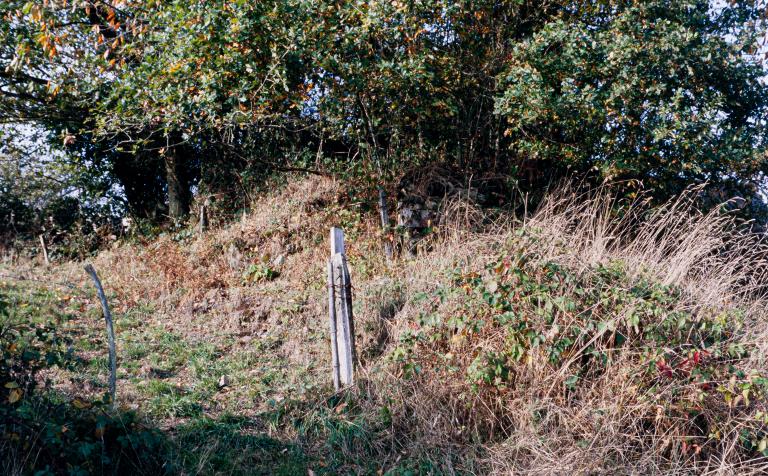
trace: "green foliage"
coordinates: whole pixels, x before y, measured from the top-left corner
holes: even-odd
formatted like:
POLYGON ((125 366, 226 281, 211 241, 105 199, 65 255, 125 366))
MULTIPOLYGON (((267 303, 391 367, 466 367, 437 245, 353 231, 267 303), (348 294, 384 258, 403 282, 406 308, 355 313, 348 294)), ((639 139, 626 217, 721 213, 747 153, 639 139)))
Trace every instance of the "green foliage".
POLYGON ((765 2, 744 0, 716 6, 707 1, 612 0, 592 2, 475 0, 466 4, 443 0, 388 2, 296 0, 194 2, 142 0, 123 1, 119 7, 83 0, 62 9, 58 2, 11 1, 2 4, 0 116, 38 123, 72 148, 67 160, 88 174, 101 173, 124 188, 129 212, 152 220, 187 209, 169 205, 176 178, 183 196, 198 182, 200 192, 238 209, 253 187, 275 170, 320 169, 352 180, 366 190, 395 181, 410 169, 437 162, 458 173, 513 175, 517 186, 533 188, 556 175, 576 172, 653 190, 661 198, 693 182, 729 183, 735 192, 755 196, 753 184, 765 170, 767 96, 760 80, 764 73, 757 55, 765 24, 765 2), (167 167, 171 158, 181 164, 177 174, 167 167))
POLYGON ((46 387, 40 387, 43 371, 57 367, 68 368, 71 362, 69 342, 58 333, 56 322, 38 323, 40 316, 33 319, 9 305, 8 293, 0 287, 0 385, 0 466, 7 475, 34 471, 38 474, 64 474, 83 475, 97 472, 107 474, 162 474, 164 457, 167 445, 165 437, 158 431, 144 425, 134 413, 110 411, 108 394, 103 400, 89 401, 78 398, 70 400, 46 387))
POLYGON ((243 274, 243 282, 244 284, 268 281, 271 281, 275 279, 279 276, 279 272, 272 268, 269 263, 256 263, 250 265, 243 274))
POLYGON ((296 61, 295 52, 302 32, 286 23, 290 20, 298 20, 297 2, 270 1, 250 2, 218 0, 204 3, 138 1, 129 6, 128 21, 134 24, 144 23, 144 27, 134 28, 131 41, 117 43, 100 61, 105 68, 113 67, 116 74, 111 96, 107 98, 97 122, 107 129, 134 125, 140 127, 152 123, 154 128, 193 134, 211 128, 247 123, 274 122, 277 114, 285 110, 298 85, 292 73, 296 61))
POLYGON ((768 96, 759 82, 765 71, 749 55, 755 52, 755 31, 750 28, 739 29, 736 38, 726 38, 724 33, 739 25, 759 21, 758 13, 744 4, 715 13, 708 2, 616 2, 615 10, 553 21, 514 47, 502 78, 505 91, 497 98, 496 111, 506 119, 506 135, 511 138, 509 145, 517 153, 537 160, 548 159, 584 170, 593 167, 606 179, 636 179, 658 192, 677 192, 687 183, 721 179, 730 174, 746 179, 764 170, 765 127, 768 96))
POLYGON ((51 256, 80 257, 95 249, 105 240, 112 230, 111 226, 120 208, 118 204, 92 201, 96 196, 103 196, 104 184, 98 174, 88 175, 62 161, 61 151, 44 143, 38 131, 30 131, 20 127, 0 126, 0 244, 12 244, 16 241, 35 239, 40 235, 44 236, 51 256))

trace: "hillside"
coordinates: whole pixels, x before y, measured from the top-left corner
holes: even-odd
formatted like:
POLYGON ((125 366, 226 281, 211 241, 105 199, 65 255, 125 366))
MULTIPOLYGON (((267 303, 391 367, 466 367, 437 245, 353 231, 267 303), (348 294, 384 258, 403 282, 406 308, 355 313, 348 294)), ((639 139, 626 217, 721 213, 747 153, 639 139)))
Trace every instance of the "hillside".
POLYGON ((18 474, 31 467, 90 472, 213 474, 383 474, 636 473, 758 474, 768 469, 768 379, 764 372, 768 350, 768 318, 764 298, 764 246, 748 235, 733 233, 728 215, 694 213, 686 196, 650 214, 639 202, 621 208, 605 194, 577 195, 567 190, 555 193, 526 222, 485 214, 468 202, 455 199, 442 203, 440 223, 416 256, 385 263, 374 218, 360 213, 332 179, 299 179, 257 200, 253 209, 236 222, 199 234, 184 232, 143 241, 124 239, 92 260, 106 288, 115 317, 119 368, 116 411, 100 404, 107 384, 106 338, 99 306, 81 263, 4 262, 0 270, 0 299, 4 302, 2 342, 7 362, 29 362, 21 354, 36 347, 47 357, 55 348, 70 349, 73 359, 41 364, 37 388, 17 392, 20 367, 5 371, 4 410, 29 425, 3 437, 4 474, 18 474), (353 284, 359 363, 357 386, 334 394, 331 379, 325 281, 328 228, 335 225, 345 229, 353 284), (26 431, 37 436, 21 445, 26 431), (35 335, 49 321, 54 327, 35 335))
POLYGON ((768 474, 768 87, 768 0, 472 0, 369 1, 365 0, 2 0, 0 4, 0 474, 47 476, 318 474, 579 474, 768 474), (342 230, 347 253, 337 253, 342 230))

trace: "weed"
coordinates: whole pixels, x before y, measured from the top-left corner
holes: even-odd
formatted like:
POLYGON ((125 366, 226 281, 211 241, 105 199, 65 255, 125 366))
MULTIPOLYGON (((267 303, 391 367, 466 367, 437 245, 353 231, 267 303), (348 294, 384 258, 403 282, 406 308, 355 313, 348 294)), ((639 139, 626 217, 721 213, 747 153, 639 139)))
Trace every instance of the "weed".
POLYGON ((261 282, 274 280, 279 274, 276 270, 273 269, 270 265, 262 263, 257 263, 249 266, 243 274, 243 283, 245 284, 257 282, 261 282))

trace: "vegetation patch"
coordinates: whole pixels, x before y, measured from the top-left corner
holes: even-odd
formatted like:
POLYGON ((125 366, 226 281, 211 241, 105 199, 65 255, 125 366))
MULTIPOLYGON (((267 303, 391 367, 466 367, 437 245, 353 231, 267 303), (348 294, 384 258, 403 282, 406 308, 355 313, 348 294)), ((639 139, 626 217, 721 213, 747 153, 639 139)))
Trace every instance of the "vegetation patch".
POLYGON ((0 462, 3 474, 21 474, 33 467, 38 475, 59 474, 81 475, 98 473, 117 474, 121 473, 162 474, 166 442, 165 435, 149 426, 145 425, 135 413, 112 410, 107 393, 102 399, 94 400, 60 393, 51 389, 49 380, 44 377, 44 371, 53 368, 70 368, 73 364, 70 339, 58 331, 56 322, 46 321, 35 301, 15 302, 11 307, 9 297, 16 298, 15 289, 8 290, 4 285, 0 290, 0 349, 2 360, 0 367, 0 462), (29 319, 29 309, 38 318, 29 319))
POLYGON ((658 452, 670 459, 708 459, 736 450, 744 459, 767 456, 768 430, 768 377, 749 365, 750 354, 758 350, 744 343, 745 315, 738 307, 716 307, 698 304, 678 286, 659 284, 653 277, 629 277, 624 262, 614 261, 577 271, 547 259, 536 251, 537 236, 519 232, 499 257, 480 269, 456 268, 448 277, 448 283, 417 298, 423 309, 417 320, 404 331, 392 356, 404 378, 438 402, 433 408, 444 432, 457 442, 502 442, 520 430, 521 406, 526 406, 536 433, 547 434, 553 414, 587 409, 591 414, 578 425, 565 425, 557 431, 571 432, 570 437, 589 447, 602 443, 607 417, 622 421, 622 431, 610 435, 638 452, 658 452))

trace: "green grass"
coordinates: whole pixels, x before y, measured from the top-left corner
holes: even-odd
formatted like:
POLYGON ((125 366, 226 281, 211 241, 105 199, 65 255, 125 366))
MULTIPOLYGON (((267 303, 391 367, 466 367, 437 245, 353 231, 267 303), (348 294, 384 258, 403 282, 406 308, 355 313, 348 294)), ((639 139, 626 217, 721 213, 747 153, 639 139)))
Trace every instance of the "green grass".
POLYGON ((146 391, 150 398, 145 410, 150 415, 160 418, 180 418, 197 417, 202 415, 203 409, 199 402, 199 396, 166 382, 158 380, 151 380, 147 382, 146 391))
MULTIPOLYGON (((71 444, 72 450, 88 453, 81 467, 94 469, 91 459, 96 457, 93 428, 88 427, 92 412, 104 412, 116 421, 138 421, 142 427, 125 427, 125 438, 144 438, 146 427, 152 432, 146 456, 172 474, 271 474, 282 475, 307 474, 310 469, 316 474, 376 474, 385 464, 376 457, 389 426, 383 412, 370 413, 371 403, 352 393, 342 397, 334 394, 329 383, 315 361, 299 366, 281 351, 290 335, 285 328, 304 318, 311 298, 306 291, 297 293, 274 308, 283 324, 243 345, 232 336, 219 334, 215 328, 194 331, 182 328, 169 329, 159 323, 158 310, 151 302, 144 302, 125 310, 116 305, 113 309, 118 351, 118 409, 110 410, 99 403, 105 394, 108 370, 105 327, 98 302, 90 289, 47 289, 43 286, 16 283, 0 286, 0 294, 11 309, 9 319, 37 324, 54 323, 63 335, 70 336, 75 359, 56 375, 57 383, 71 383, 60 392, 40 393, 45 402, 39 414, 44 422, 57 420, 46 413, 62 405, 83 430, 71 444), (122 413, 125 407, 136 409, 136 417, 122 413), (74 399, 85 403, 86 409, 73 406, 74 399), (223 376, 228 385, 219 385, 223 376)), ((439 474, 428 462, 402 457, 399 461, 387 462, 388 474, 439 474)), ((307 325, 307 345, 324 345, 325 328, 307 325)))
POLYGON ((195 419, 175 429, 175 438, 178 444, 174 459, 182 463, 185 468, 199 474, 264 475, 289 475, 306 474, 312 462, 302 449, 294 444, 270 437, 258 431, 249 420, 231 415, 225 415, 218 419, 204 418, 195 419))

